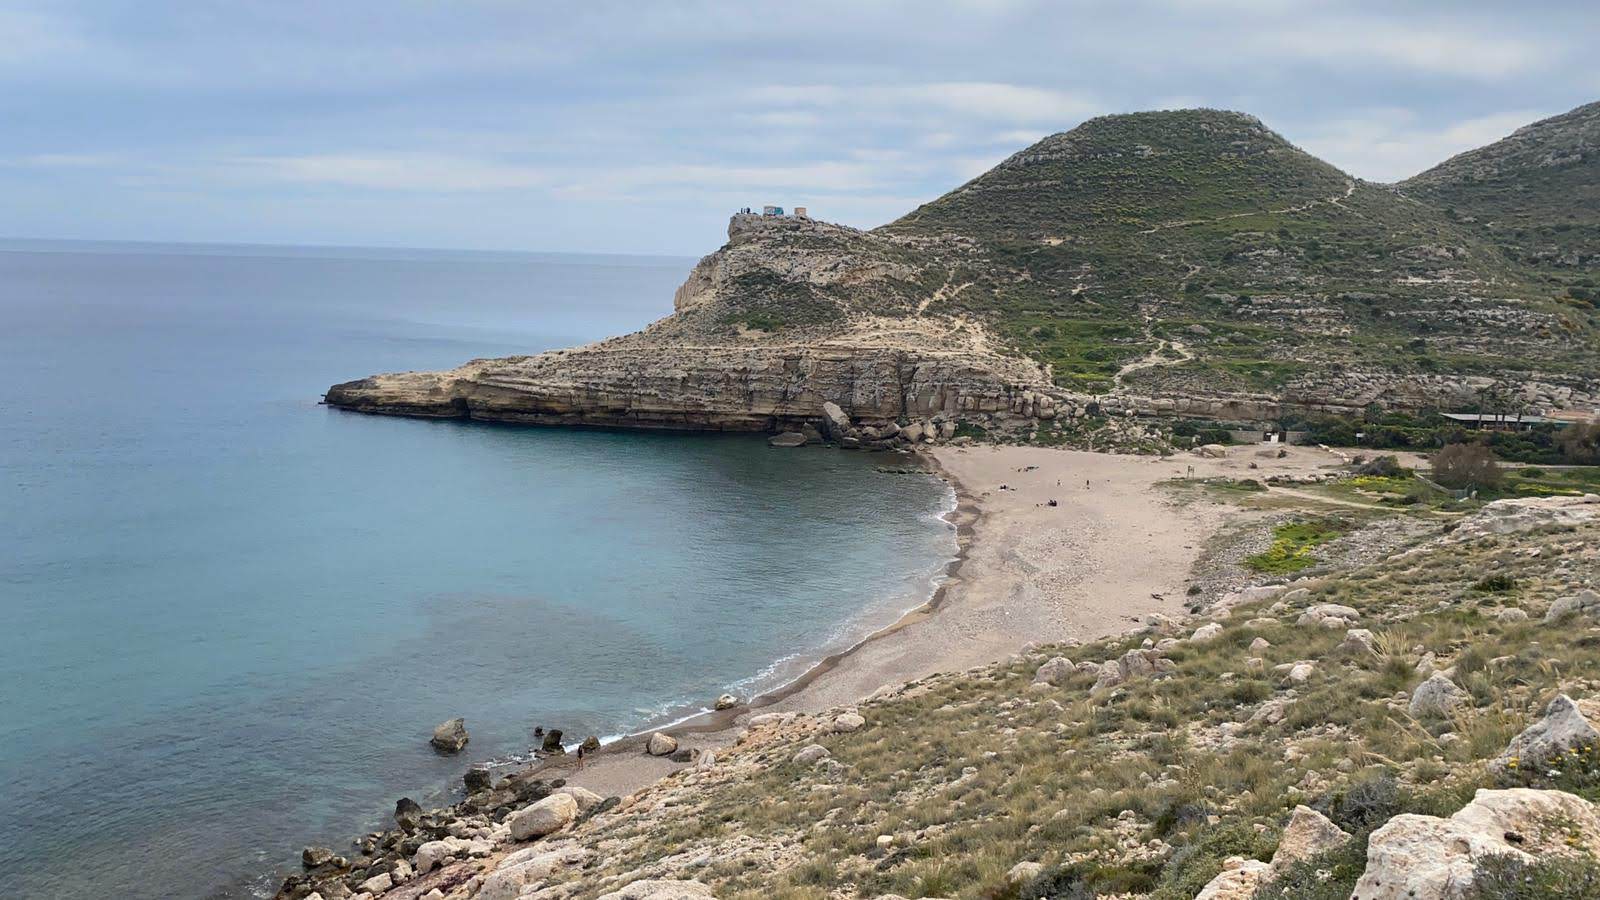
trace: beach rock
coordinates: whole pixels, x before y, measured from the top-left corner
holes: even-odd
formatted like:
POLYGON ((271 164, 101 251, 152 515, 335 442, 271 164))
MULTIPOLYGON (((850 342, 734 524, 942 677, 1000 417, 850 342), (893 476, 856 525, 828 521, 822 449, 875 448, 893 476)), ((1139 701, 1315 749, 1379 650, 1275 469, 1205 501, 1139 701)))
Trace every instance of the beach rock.
POLYGON ((617 891, 601 895, 597 900, 699 900, 714 899, 715 895, 710 887, 698 881, 652 880, 643 880, 633 882, 617 891))
POLYGON ((1034 681, 1037 684, 1059 685, 1076 673, 1077 669, 1071 661, 1060 656, 1052 658, 1043 664, 1036 670, 1034 681))
POLYGON ((809 744, 793 755, 793 762, 802 765, 812 765, 832 755, 827 748, 817 744, 809 744))
POLYGON ((1593 590, 1585 589, 1573 595, 1561 598, 1555 601, 1548 610, 1544 620, 1545 624, 1554 624, 1573 617, 1582 617, 1592 619, 1600 618, 1600 594, 1593 590))
POLYGON ((475 766, 468 769, 463 776, 463 784, 469 794, 487 790, 492 787, 492 774, 488 768, 480 766, 475 766))
POLYGON ((1435 672, 1413 692, 1408 708, 1409 713, 1414 717, 1447 715, 1467 699, 1468 695, 1444 674, 1435 672))
POLYGON ((831 729, 836 732, 854 732, 865 725, 865 718, 855 713, 846 712, 834 718, 831 729))
POLYGON ((1189 639, 1191 643, 1207 643, 1216 639, 1223 633, 1223 626, 1219 623, 1212 622, 1202 626, 1195 630, 1189 639))
POLYGON ((1584 853, 1600 857, 1600 817, 1591 803, 1569 793, 1528 789, 1492 790, 1479 789, 1471 802, 1447 819, 1415 814, 1399 814, 1370 835, 1366 868, 1351 897, 1361 900, 1451 900, 1472 894, 1479 861, 1499 855, 1529 864, 1549 855, 1584 853))
POLYGON ((469 738, 463 718, 457 717, 439 724, 434 730, 429 743, 438 750, 447 753, 457 753, 467 745, 469 738))
POLYGON ((806 435, 799 432, 784 432, 773 436, 768 440, 769 446, 777 448, 791 448, 803 446, 808 443, 806 435))
POLYGON ((739 704, 739 699, 733 695, 728 693, 724 693, 716 699, 714 706, 714 710, 724 710, 732 708, 739 704))
POLYGON ((410 798, 402 798, 397 801, 393 816, 396 823, 401 829, 407 832, 415 830, 423 815, 423 811, 419 804, 410 798))
POLYGON ((690 748, 685 747, 681 747, 666 757, 671 761, 678 763, 687 763, 693 761, 696 752, 690 748))
POLYGON ((646 745, 646 750, 649 755, 656 756, 668 756, 677 750, 678 742, 676 738, 661 732, 655 732, 649 738, 646 745))
POLYGON ((1327 603, 1314 605, 1306 610, 1297 620, 1297 626, 1318 626, 1330 628, 1348 628, 1359 622, 1359 612, 1350 607, 1338 604, 1327 603))
POLYGON ((822 405, 823 420, 822 425, 824 435, 830 440, 842 442, 852 431, 849 418, 838 405, 830 401, 826 401, 822 405))
POLYGON ((1280 839, 1279 845, 1270 863, 1275 873, 1282 871, 1295 863, 1338 848, 1350 841, 1352 837, 1319 812, 1303 805, 1295 807, 1280 839))
POLYGON ((695 762, 695 768, 699 771, 710 771, 715 767, 717 759, 714 749, 707 748, 700 753, 695 762))
POLYGON ((514 814, 507 820, 512 840, 523 841, 551 834, 564 828, 574 820, 578 813, 578 804, 570 794, 553 794, 514 814))
POLYGON ((1595 722, 1600 722, 1600 703, 1593 700, 1575 701, 1565 694, 1560 694, 1549 703, 1541 719, 1522 731, 1490 765, 1491 771, 1504 772, 1513 768, 1540 765, 1565 754, 1573 747, 1590 747, 1600 744, 1600 729, 1596 728, 1595 722))
POLYGON ((389 873, 385 872, 367 879, 360 884, 360 890, 370 894, 381 894, 389 890, 393 885, 393 881, 389 873))
POLYGON ((1336 647, 1336 652, 1358 656, 1374 656, 1378 654, 1374 644, 1375 638, 1374 633, 1367 629, 1348 629, 1344 640, 1336 647))
POLYGON ((602 795, 582 787, 574 785, 566 785, 553 792, 557 794, 564 794, 571 797, 576 802, 579 814, 586 814, 602 805, 605 799, 602 795))
POLYGON ((544 741, 539 746, 539 753, 559 754, 567 752, 566 748, 561 745, 561 729, 553 728, 544 733, 544 741))
POLYGON ((599 738, 593 734, 584 738, 579 747, 587 754, 601 749, 601 743, 599 738))
POLYGON ((1270 870, 1269 864, 1256 860, 1239 857, 1229 857, 1224 861, 1222 870, 1195 895, 1195 900, 1250 900, 1268 875, 1270 870))
POLYGON ((444 840, 429 841, 419 846, 413 857, 413 866, 418 875, 426 874, 446 861, 455 857, 463 850, 465 842, 452 838, 444 840))
POLYGON ((322 847, 308 846, 302 850, 302 864, 304 868, 310 869, 318 867, 331 862, 335 855, 331 849, 322 847))

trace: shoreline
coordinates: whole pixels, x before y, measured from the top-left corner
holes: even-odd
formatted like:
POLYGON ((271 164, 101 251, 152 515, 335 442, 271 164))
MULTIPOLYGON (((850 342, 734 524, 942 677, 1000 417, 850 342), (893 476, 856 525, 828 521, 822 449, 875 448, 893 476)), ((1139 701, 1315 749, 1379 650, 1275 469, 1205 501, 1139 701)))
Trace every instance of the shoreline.
MULTIPOLYGON (((956 505, 940 517, 955 529, 956 552, 934 577, 940 581, 927 600, 901 613, 893 622, 871 631, 848 646, 822 657, 789 681, 723 710, 704 710, 658 726, 620 736, 585 756, 584 772, 630 750, 629 760, 662 758, 642 756, 642 750, 652 733, 669 732, 676 737, 729 735, 729 739, 720 743, 732 743, 731 735, 741 717, 756 714, 789 700, 838 669, 841 664, 879 640, 885 639, 935 615, 945 603, 966 561, 983 513, 976 496, 926 448, 906 451, 933 475, 946 483, 954 493, 956 505)), ((521 776, 557 771, 571 783, 588 787, 587 780, 577 775, 575 754, 571 752, 515 767, 493 767, 497 772, 504 768, 521 776)), ((662 767, 664 774, 689 763, 670 763, 662 767)), ((637 786, 644 787, 658 779, 653 777, 637 786)))
POLYGON ((519 783, 553 780, 606 797, 627 798, 684 769, 705 765, 707 750, 715 756, 739 741, 751 718, 763 714, 834 715, 882 693, 939 673, 952 673, 994 663, 1024 650, 1027 645, 1093 640, 1136 628, 1151 613, 1186 620, 1187 587, 1198 586, 1206 544, 1229 526, 1267 513, 1204 500, 1203 495, 1170 492, 1167 485, 1185 478, 1257 478, 1325 470, 1343 463, 1334 454, 1311 448, 1235 447, 1223 458, 1134 456, 1027 446, 918 447, 916 458, 955 492, 956 507, 945 515, 956 530, 957 551, 945 566, 943 579, 927 601, 844 649, 825 656, 793 680, 730 708, 697 713, 672 724, 626 735, 587 755, 580 770, 575 753, 493 767, 494 774, 519 783), (680 761, 644 752, 651 734, 668 733, 675 739, 680 761))

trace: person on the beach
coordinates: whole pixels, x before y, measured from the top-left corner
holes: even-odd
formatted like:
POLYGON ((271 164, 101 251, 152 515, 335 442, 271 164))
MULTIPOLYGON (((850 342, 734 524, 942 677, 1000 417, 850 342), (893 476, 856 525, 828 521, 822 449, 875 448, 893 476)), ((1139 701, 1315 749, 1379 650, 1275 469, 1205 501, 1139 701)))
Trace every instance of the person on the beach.
POLYGON ((1090 480, 1086 478, 1085 485, 1085 490, 1089 490, 1090 488, 1090 480))
POLYGON ((584 762, 586 753, 586 748, 581 742, 576 752, 577 766, 577 770, 582 770, 584 766, 584 762))

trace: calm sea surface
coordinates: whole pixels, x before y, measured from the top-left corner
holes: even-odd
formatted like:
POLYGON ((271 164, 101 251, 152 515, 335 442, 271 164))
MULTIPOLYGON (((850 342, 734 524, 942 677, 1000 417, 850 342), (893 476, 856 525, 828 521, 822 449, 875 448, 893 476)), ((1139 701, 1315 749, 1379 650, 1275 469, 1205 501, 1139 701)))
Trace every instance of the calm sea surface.
POLYGON ((530 352, 633 329, 663 314, 692 261, 660 258, 0 242, 0 867, 14 896, 48 898, 244 897, 272 889, 271 871, 291 867, 303 843, 343 841, 384 818, 400 795, 442 802, 469 762, 527 751, 535 724, 610 736, 686 715, 726 689, 745 694, 776 685, 924 599, 955 544, 940 516, 951 500, 937 480, 877 473, 883 457, 817 450, 773 451, 757 438, 524 429, 360 416, 317 405, 328 384, 380 371, 450 367, 473 357, 530 352), (473 740, 462 757, 441 758, 425 744, 433 724, 465 715, 473 740))

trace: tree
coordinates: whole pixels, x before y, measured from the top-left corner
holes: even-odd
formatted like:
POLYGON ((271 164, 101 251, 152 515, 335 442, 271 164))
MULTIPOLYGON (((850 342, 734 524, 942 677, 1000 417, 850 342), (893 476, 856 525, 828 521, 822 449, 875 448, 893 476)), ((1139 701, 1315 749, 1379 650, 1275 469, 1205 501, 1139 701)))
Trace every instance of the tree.
POLYGON ((1484 488, 1498 486, 1502 480, 1502 473, 1490 448, 1483 443, 1457 443, 1447 445, 1433 455, 1431 461, 1435 480, 1446 487, 1457 488, 1479 487, 1484 488))
POLYGON ((1561 430, 1557 439, 1557 443, 1565 460, 1573 464, 1590 465, 1600 464, 1600 419, 1589 423, 1575 423, 1561 430))

